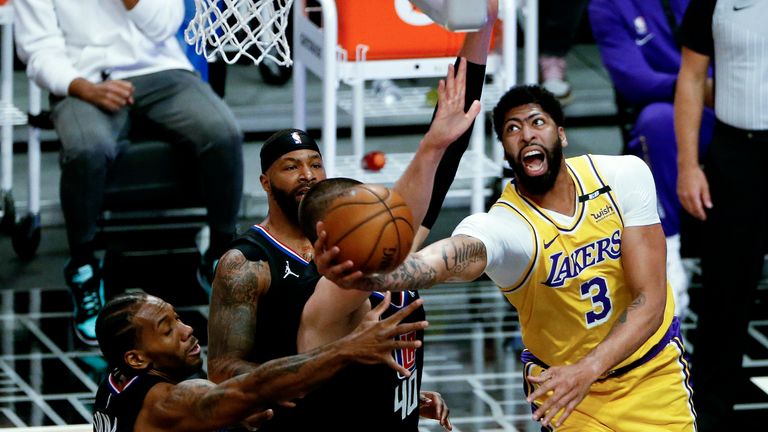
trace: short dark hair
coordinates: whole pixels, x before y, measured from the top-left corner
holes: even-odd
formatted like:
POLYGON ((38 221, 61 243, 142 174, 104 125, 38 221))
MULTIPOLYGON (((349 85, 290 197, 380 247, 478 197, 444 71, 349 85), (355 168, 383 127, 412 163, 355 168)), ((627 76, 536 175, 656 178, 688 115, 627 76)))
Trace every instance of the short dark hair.
POLYGON ((564 116, 562 106, 555 96, 549 91, 538 85, 522 85, 513 87, 502 96, 493 110, 493 117, 494 129, 499 140, 502 141, 505 116, 512 109, 524 105, 532 103, 537 104, 551 117, 557 126, 563 126, 564 116))
POLYGON ((96 323, 96 333, 101 351, 110 366, 119 369, 124 375, 134 375, 137 371, 126 364, 124 359, 125 353, 135 348, 138 339, 137 328, 134 321, 134 317, 140 308, 150 296, 143 292, 129 292, 117 296, 107 302, 98 315, 96 323))
POLYGON ((313 243, 317 240, 316 227, 318 221, 322 220, 328 207, 333 200, 352 187, 363 183, 359 181, 349 178, 340 177, 323 180, 312 186, 302 199, 299 209, 299 224, 305 236, 313 243))

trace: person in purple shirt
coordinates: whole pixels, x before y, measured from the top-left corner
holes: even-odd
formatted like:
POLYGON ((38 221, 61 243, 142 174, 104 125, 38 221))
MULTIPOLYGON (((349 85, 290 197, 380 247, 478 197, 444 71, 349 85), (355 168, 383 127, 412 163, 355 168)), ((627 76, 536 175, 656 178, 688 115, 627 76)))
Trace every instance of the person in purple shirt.
MULTIPOLYGON (((662 226, 667 240, 667 274, 675 294, 676 314, 682 317, 688 304, 688 278, 683 268, 680 252, 680 232, 682 208, 677 195, 677 148, 674 130, 674 111, 673 102, 678 71, 681 63, 681 50, 677 38, 678 28, 690 0, 591 0, 588 11, 594 37, 600 50, 603 62, 609 73, 618 97, 637 110, 637 117, 625 150, 644 159, 651 169, 655 180, 662 226)), ((711 100, 711 79, 709 85, 709 102, 703 116, 700 137, 701 154, 705 154, 705 149, 711 139, 714 122, 711 100)))

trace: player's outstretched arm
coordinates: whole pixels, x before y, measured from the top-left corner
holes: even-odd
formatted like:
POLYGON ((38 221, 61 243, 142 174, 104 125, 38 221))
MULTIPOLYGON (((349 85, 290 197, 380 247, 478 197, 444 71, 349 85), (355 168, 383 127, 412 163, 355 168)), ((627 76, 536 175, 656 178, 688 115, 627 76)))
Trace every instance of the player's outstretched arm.
POLYGON ((446 78, 440 81, 438 88, 438 108, 429 130, 421 141, 412 161, 394 185, 394 189, 401 194, 413 213, 413 222, 416 227, 420 225, 426 213, 433 188, 437 168, 448 146, 459 138, 470 126, 480 111, 480 101, 474 101, 466 113, 464 109, 466 85, 466 59, 462 59, 458 71, 454 73, 454 66, 449 64, 446 78))
POLYGON ((159 384, 151 389, 145 400, 136 425, 137 430, 208 431, 234 424, 270 403, 300 397, 324 381, 330 378, 349 363, 356 362, 367 364, 384 363, 406 376, 410 375, 406 369, 396 363, 391 354, 393 350, 407 348, 418 349, 422 341, 409 341, 397 339, 398 335, 420 330, 427 327, 427 321, 400 324, 404 318, 421 306, 421 302, 416 302, 386 319, 380 320, 381 315, 389 305, 389 295, 380 306, 369 312, 353 332, 339 340, 303 354, 274 360, 265 363, 250 373, 238 376, 216 385, 207 380, 189 380, 175 385, 168 383, 159 384))
MULTIPOLYGON (((352 261, 337 263, 333 260, 339 251, 339 247, 326 248, 326 236, 322 222, 318 222, 318 238, 314 245, 316 254, 315 261, 319 271, 325 279, 343 288, 367 291, 399 291, 424 289, 440 283, 472 281, 482 275, 487 264, 486 246, 479 240, 469 236, 457 235, 435 242, 419 251, 410 254, 400 266, 388 273, 365 276, 359 271, 349 272, 353 265, 352 261)), ((322 278, 320 283, 324 283, 322 278)))
MULTIPOLYGON (((465 84, 465 109, 469 109, 473 102, 481 99, 485 77, 486 64, 495 23, 498 17, 498 0, 488 0, 488 18, 486 24, 476 32, 470 32, 466 34, 463 44, 458 54, 458 58, 454 67, 457 71, 462 58, 466 58, 467 66, 465 84)), ((412 248, 415 251, 419 249, 428 235, 436 220, 447 193, 455 177, 461 159, 469 145, 473 128, 471 124, 468 129, 449 145, 438 165, 435 176, 440 181, 434 183, 425 215, 416 233, 412 248)), ((439 102, 435 111, 440 108, 439 102)))

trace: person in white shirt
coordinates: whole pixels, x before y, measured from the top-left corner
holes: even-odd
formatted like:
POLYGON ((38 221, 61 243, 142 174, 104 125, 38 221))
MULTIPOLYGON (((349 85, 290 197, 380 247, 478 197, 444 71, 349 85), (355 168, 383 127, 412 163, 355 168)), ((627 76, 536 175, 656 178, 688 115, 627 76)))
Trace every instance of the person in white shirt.
POLYGON ((74 298, 75 332, 85 343, 95 344, 95 319, 104 302, 103 279, 94 244, 97 219, 102 207, 106 180, 111 164, 126 147, 130 138, 138 131, 173 142, 197 160, 203 201, 207 208, 212 241, 201 266, 205 271, 223 253, 234 234, 243 183, 242 134, 230 109, 198 76, 184 53, 176 36, 184 17, 184 0, 115 0, 107 1, 17 0, 14 4, 16 17, 15 38, 19 57, 26 65, 27 75, 50 94, 51 117, 61 143, 60 163, 61 167, 60 195, 71 256, 64 270, 65 278, 74 298))

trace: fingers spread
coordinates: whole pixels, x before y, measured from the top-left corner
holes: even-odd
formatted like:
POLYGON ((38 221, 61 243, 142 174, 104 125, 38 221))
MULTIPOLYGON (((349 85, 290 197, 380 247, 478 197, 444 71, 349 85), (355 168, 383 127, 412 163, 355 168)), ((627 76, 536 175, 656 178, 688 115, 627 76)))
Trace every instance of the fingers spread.
POLYGON ((391 292, 388 291, 384 293, 384 297, 382 301, 371 311, 376 317, 380 317, 384 311, 388 308, 391 302, 391 292))

